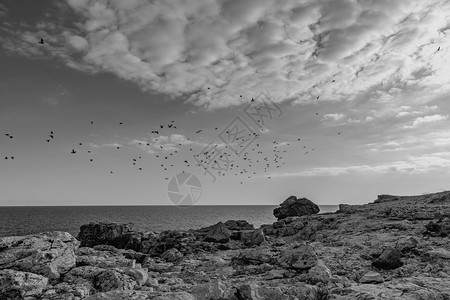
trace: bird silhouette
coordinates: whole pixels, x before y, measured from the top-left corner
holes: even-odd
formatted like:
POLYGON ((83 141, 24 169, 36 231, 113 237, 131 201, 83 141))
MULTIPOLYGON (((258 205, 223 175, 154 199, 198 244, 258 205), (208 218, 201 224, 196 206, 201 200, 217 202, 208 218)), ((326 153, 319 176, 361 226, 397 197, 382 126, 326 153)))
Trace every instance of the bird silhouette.
POLYGON ((438 51, 439 51, 441 47, 439 46, 437 50, 438 51))
POLYGON ((43 45, 44 43, 45 45, 44 39, 43 41, 42 37, 38 43, 43 45))
POLYGON ((75 154, 76 153, 75 149, 72 149, 71 154, 75 154))

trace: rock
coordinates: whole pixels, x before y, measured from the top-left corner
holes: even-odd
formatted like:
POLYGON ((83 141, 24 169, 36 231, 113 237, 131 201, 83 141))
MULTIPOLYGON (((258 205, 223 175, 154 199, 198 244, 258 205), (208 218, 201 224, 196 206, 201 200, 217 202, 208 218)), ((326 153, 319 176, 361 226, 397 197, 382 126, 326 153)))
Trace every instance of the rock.
POLYGON ((442 218, 436 221, 431 221, 425 226, 426 232, 426 234, 428 234, 432 236, 446 237, 450 235, 450 218, 446 217, 447 218, 442 218))
POLYGON ((223 243, 229 242, 231 234, 229 230, 225 226, 222 222, 220 222, 211 227, 211 228, 205 237, 204 240, 208 242, 223 243))
POLYGON ((383 283, 384 281, 384 280, 381 274, 377 272, 370 271, 366 273, 360 278, 359 282, 362 283, 366 284, 367 283, 383 283))
POLYGON ((355 212, 356 210, 356 209, 353 205, 343 204, 339 204, 339 210, 338 208, 337 213, 343 213, 350 214, 355 212))
POLYGON ((432 250, 431 250, 426 253, 432 257, 437 257, 443 259, 450 259, 450 251, 443 248, 437 248, 432 250))
POLYGON ((141 243, 142 237, 139 233, 133 231, 131 224, 106 223, 100 222, 96 223, 92 222, 92 223, 82 225, 77 238, 81 243, 81 247, 92 247, 96 245, 111 245, 120 249, 132 249, 136 251, 140 251, 142 247, 141 243))
POLYGON ((94 266, 102 268, 127 267, 133 267, 134 261, 126 258, 120 253, 108 251, 100 251, 87 247, 83 247, 76 250, 76 262, 77 266, 94 266))
POLYGON ((395 269, 400 267, 403 266, 403 262, 401 260, 402 255, 400 251, 397 249, 388 248, 383 251, 381 255, 372 262, 372 266, 376 267, 376 268, 388 270, 389 269, 395 269))
POLYGON ((311 201, 305 198, 298 199, 294 196, 291 196, 285 200, 279 207, 274 209, 273 213, 275 217, 279 220, 289 217, 316 214, 320 211, 319 207, 311 201))
POLYGON ((409 236, 411 237, 406 237, 401 239, 398 241, 397 242, 395 248, 402 252, 403 253, 410 251, 416 248, 418 243, 417 239, 413 237, 409 236))
POLYGON ((293 248, 282 251, 278 259, 279 264, 284 267, 299 270, 309 269, 317 265, 318 259, 316 254, 311 246, 306 244, 302 244, 293 248))
POLYGON ((76 267, 72 269, 64 276, 63 281, 70 284, 83 284, 90 287, 90 290, 95 291, 94 285, 94 281, 95 281, 97 276, 105 270, 105 269, 97 267, 91 266, 83 266, 79 267, 76 267))
POLYGON ((132 276, 128 275, 121 270, 116 268, 117 269, 112 269, 104 270, 95 277, 94 284, 95 289, 101 292, 105 292, 113 290, 133 290, 137 283, 132 276))
POLYGON ((228 230, 255 230, 254 225, 251 224, 244 220, 229 220, 224 223, 225 227, 227 227, 228 230))
POLYGON ((257 229, 251 234, 249 243, 247 244, 250 246, 258 246, 266 242, 265 236, 263 230, 261 229, 257 229))
POLYGON ((232 296, 234 291, 229 288, 223 283, 220 281, 211 282, 197 285, 194 286, 190 292, 196 297, 196 300, 201 300, 222 299, 228 299, 232 296))
POLYGON ((87 285, 83 284, 70 284, 63 282, 57 284, 53 286, 49 286, 42 295, 40 299, 44 300, 69 299, 83 299, 87 297, 91 294, 91 287, 87 285))
POLYGON ((268 272, 265 278, 268 280, 279 279, 281 279, 285 277, 286 271, 284 270, 277 269, 273 269, 268 272))
POLYGON ((109 291, 111 292, 98 293, 85 299, 89 300, 196 300, 193 294, 185 292, 165 292, 141 291, 109 291))
POLYGON ((0 239, 0 269, 12 269, 39 274, 47 277, 51 279, 58 279, 60 275, 65 273, 75 266, 76 261, 74 251, 79 245, 78 241, 71 235, 65 232, 49 232, 45 233, 25 236, 20 236, 8 237, 0 239))
POLYGON ((178 260, 183 257, 183 254, 181 252, 174 248, 173 248, 164 252, 160 257, 164 259, 168 262, 174 262, 178 260))
POLYGON ((396 196, 384 194, 383 195, 379 195, 377 196, 377 200, 374 201, 374 203, 382 203, 395 201, 400 199, 400 197, 398 196, 396 196))
POLYGON ((0 270, 0 299, 23 299, 27 297, 37 296, 41 294, 43 290, 47 286, 48 282, 48 278, 43 276, 27 272, 12 270, 4 269, 6 270, 0 270))
POLYGON ((321 259, 319 259, 316 265, 310 268, 308 272, 308 282, 311 283, 315 284, 319 282, 325 283, 325 284, 329 282, 332 277, 331 271, 330 270, 324 263, 321 259))
POLYGON ((257 247, 253 248, 247 249, 241 251, 238 255, 233 258, 231 262, 234 265, 259 265, 264 263, 268 263, 270 264, 276 261, 274 254, 268 247, 257 247))

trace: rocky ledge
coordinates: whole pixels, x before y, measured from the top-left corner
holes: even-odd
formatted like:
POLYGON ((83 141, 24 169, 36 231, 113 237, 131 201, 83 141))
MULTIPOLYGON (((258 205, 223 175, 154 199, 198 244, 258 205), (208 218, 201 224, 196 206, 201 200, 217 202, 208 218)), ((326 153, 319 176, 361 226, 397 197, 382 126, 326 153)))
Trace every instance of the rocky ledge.
POLYGON ((256 228, 244 220, 232 220, 196 230, 153 232, 138 232, 130 224, 92 223, 81 226, 77 239, 65 232, 52 232, 33 235, 0 238, 0 299, 147 299, 170 300, 287 300, 315 299, 319 300, 368 299, 441 300, 450 299, 450 192, 416 196, 399 196, 381 195, 373 203, 359 206, 341 205, 337 213, 318 214, 314 203, 304 198, 289 197, 274 213, 279 221, 256 228))

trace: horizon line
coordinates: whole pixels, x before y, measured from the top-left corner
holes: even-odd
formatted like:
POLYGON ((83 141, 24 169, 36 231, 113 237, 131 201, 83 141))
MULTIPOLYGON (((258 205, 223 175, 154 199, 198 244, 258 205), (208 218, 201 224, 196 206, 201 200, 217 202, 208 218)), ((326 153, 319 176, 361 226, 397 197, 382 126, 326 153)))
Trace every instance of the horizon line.
MULTIPOLYGON (((277 205, 273 204, 265 204, 241 205, 243 204, 233 205, 228 204, 226 205, 216 205, 218 204, 210 205, 183 205, 185 206, 179 205, 143 205, 139 204, 139 205, 135 204, 137 205, 0 205, 0 209, 2 207, 119 207, 140 206, 149 206, 170 207, 182 207, 215 206, 279 206, 279 204, 277 205)), ((338 206, 341 204, 316 204, 319 206, 338 206)))

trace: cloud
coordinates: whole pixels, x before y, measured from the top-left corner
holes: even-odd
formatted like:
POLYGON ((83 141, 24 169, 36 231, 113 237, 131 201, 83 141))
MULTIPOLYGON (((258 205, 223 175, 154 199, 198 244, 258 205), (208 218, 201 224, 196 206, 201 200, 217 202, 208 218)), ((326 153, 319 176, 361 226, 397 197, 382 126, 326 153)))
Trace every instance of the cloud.
POLYGON ((436 115, 432 115, 421 117, 417 117, 419 118, 415 119, 412 126, 414 127, 418 126, 422 124, 439 121, 448 119, 448 116, 441 115, 439 114, 434 114, 436 115))
POLYGON ((55 91, 49 95, 43 97, 43 103, 50 105, 55 106, 59 104, 63 101, 67 99, 67 98, 70 94, 69 90, 64 87, 63 84, 59 84, 55 91))
POLYGON ((107 148, 112 148, 123 147, 123 145, 119 143, 109 143, 101 144, 89 143, 89 146, 96 149, 100 148, 109 147, 107 148))
POLYGON ((208 144, 195 140, 191 140, 185 136, 181 134, 172 134, 167 136, 163 135, 156 137, 143 138, 139 139, 134 139, 129 142, 130 145, 136 145, 142 150, 148 153, 155 153, 159 151, 176 151, 180 150, 179 146, 185 146, 187 145, 204 147, 208 144))
POLYGON ((340 120, 345 117, 344 116, 343 114, 339 114, 336 113, 332 114, 325 114, 322 118, 322 119, 327 120, 331 120, 336 121, 340 120))
MULTIPOLYGON (((90 1, 67 0, 68 10, 78 20, 68 25, 62 21, 53 24, 43 23, 39 26, 8 27, 0 41, 3 48, 13 53, 30 57, 56 57, 70 67, 87 72, 107 72, 140 85, 143 90, 165 94, 171 98, 186 96, 188 102, 211 109, 238 105, 260 93, 262 89, 270 91, 278 102, 292 100, 296 103, 304 103, 321 96, 318 101, 354 100, 359 94, 373 92, 375 99, 382 99, 383 95, 374 93, 387 85, 396 85, 398 95, 421 91, 430 97, 449 90, 450 60, 448 53, 450 46, 448 16, 450 12, 450 2, 440 0, 372 1, 331 0, 327 1, 265 0, 176 0, 168 2, 163 0, 147 1, 141 0, 119 1, 114 0, 90 1), (48 42, 45 48, 36 43, 36 36, 43 36, 48 42)), ((392 97, 386 97, 384 101, 391 101, 392 97)))
POLYGON ((5 5, 0 3, 0 17, 6 17, 8 12, 8 10, 5 5))
POLYGON ((397 173, 422 174, 434 171, 440 171, 449 172, 450 162, 450 156, 448 151, 443 153, 436 153, 420 156, 409 156, 407 160, 395 161, 373 165, 356 165, 333 167, 318 167, 296 172, 287 173, 289 172, 270 174, 274 177, 293 177, 334 176, 349 174, 369 173, 376 174, 397 173))

